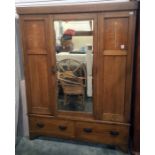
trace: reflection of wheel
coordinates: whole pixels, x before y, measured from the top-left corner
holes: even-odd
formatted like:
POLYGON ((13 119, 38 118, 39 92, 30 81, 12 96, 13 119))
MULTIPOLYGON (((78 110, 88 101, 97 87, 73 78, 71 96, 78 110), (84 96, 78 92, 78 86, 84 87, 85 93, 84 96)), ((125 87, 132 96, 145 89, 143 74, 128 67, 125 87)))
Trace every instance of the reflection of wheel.
POLYGON ((67 78, 83 79, 84 81, 84 86, 86 83, 86 69, 85 64, 82 63, 76 60, 72 59, 64 59, 60 61, 57 64, 58 74, 65 77, 64 78, 64 79, 67 78))
POLYGON ((67 96, 76 95, 81 98, 81 102, 83 106, 84 104, 85 93, 86 81, 86 68, 84 64, 79 62, 79 61, 72 59, 65 59, 57 63, 57 67, 58 71, 57 74, 58 80, 60 83, 63 89, 64 95, 64 104, 67 104, 68 102, 67 96))

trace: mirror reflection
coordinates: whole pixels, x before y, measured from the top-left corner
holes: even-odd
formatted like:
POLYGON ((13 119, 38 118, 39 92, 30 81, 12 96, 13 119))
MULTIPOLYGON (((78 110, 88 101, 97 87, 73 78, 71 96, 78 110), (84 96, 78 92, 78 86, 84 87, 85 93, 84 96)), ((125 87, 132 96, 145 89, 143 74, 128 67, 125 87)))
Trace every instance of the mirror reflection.
POLYGON ((93 60, 93 20, 84 20, 80 21, 54 21, 55 37, 55 43, 57 67, 57 106, 58 110, 73 111, 93 112, 92 111, 93 98, 92 93, 92 84, 93 76, 92 78, 93 60))

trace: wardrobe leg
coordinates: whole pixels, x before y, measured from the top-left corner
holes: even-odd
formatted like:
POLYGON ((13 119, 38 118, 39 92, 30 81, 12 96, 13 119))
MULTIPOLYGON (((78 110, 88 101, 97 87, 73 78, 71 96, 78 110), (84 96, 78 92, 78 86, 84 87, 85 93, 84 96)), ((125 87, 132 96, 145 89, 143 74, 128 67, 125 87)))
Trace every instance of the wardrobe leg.
POLYGON ((132 152, 131 155, 140 155, 140 152, 132 152))
POLYGON ((29 138, 30 140, 37 139, 35 138, 40 137, 36 134, 32 133, 30 133, 29 138))
POLYGON ((119 144, 121 145, 117 145, 116 147, 125 153, 128 153, 129 152, 129 148, 128 144, 119 144))

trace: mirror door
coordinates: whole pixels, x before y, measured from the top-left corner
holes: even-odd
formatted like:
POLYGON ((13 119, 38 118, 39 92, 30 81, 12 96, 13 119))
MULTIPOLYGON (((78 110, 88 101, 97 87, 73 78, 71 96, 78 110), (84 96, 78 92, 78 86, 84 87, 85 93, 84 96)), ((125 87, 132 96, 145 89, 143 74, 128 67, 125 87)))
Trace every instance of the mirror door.
POLYGON ((57 71, 56 75, 57 87, 57 101, 56 106, 58 112, 81 112, 86 113, 93 114, 94 100, 93 96, 94 92, 94 57, 96 50, 94 46, 96 30, 95 29, 95 20, 94 16, 82 14, 80 15, 58 15, 54 17, 53 26, 54 26, 55 42, 54 40, 55 46, 55 51, 56 67, 57 71))

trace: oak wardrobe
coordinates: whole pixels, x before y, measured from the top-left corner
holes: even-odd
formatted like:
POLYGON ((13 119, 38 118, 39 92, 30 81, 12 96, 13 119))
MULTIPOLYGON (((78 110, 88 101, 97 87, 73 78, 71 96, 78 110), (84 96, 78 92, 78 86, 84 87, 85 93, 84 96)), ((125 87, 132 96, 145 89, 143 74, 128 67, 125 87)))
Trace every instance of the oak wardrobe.
POLYGON ((37 136, 49 136, 65 138, 115 145, 127 151, 129 142, 130 120, 131 93, 132 87, 132 77, 134 49, 135 27, 137 3, 133 1, 129 2, 97 4, 74 5, 33 7, 17 7, 17 13, 19 14, 24 65, 26 86, 29 127, 30 138, 37 136))

